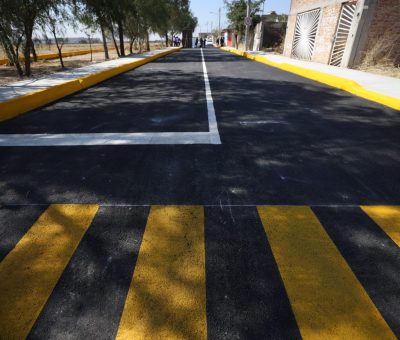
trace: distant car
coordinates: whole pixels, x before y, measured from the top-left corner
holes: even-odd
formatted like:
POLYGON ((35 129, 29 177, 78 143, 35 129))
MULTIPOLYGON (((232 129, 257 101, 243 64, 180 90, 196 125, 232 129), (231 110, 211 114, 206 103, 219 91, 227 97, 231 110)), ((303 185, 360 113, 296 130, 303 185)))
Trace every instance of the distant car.
POLYGON ((206 39, 206 44, 204 45, 209 46, 213 46, 214 44, 213 39, 209 38, 206 39))

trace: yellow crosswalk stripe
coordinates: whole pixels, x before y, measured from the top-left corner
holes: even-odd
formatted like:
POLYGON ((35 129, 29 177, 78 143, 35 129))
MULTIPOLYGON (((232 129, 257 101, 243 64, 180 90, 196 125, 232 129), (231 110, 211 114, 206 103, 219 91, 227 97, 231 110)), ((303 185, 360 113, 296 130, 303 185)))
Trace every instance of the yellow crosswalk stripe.
POLYGON ((322 226, 312 211, 309 207, 281 207, 259 206, 258 211, 279 269, 303 339, 396 339, 391 330, 322 226))
POLYGON ((155 206, 151 208, 133 277, 124 308, 116 339, 205 339, 207 335, 205 277, 204 211, 202 206, 155 206))
POLYGON ((8 254, 0 264, 0 337, 6 339, 22 339, 27 336, 74 252, 96 213, 98 209, 98 205, 50 205, 17 244, 15 248, 8 254))
POLYGON ((400 206, 361 206, 361 209, 374 220, 395 243, 400 247, 400 206))

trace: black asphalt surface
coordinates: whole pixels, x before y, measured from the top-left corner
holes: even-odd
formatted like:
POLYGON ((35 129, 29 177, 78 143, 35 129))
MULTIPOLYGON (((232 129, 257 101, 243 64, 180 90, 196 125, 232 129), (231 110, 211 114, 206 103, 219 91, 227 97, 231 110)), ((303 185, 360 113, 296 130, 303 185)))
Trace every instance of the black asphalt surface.
MULTIPOLYGON (((336 204, 400 204, 400 164, 399 141, 400 115, 396 111, 306 79, 222 51, 207 49, 205 53, 222 145, 198 145, 75 147, 4 147, 0 149, 0 203, 8 204, 99 202, 105 204, 201 204, 205 205, 236 204, 303 204, 307 205, 336 204)), ((184 50, 138 69, 116 77, 95 87, 0 125, 0 133, 79 132, 92 132, 207 131, 207 115, 199 50, 184 50)))
POLYGON ((227 207, 223 208, 208 208, 205 213, 206 223, 205 229, 206 247, 207 306, 208 326, 208 335, 210 339, 300 339, 301 337, 273 256, 255 207, 227 207))
POLYGON ((139 250, 148 212, 148 208, 114 207, 106 207, 99 211, 89 230, 84 237, 58 283, 40 316, 37 320, 29 336, 30 339, 62 338, 67 339, 110 339, 115 338, 119 322, 139 250), (121 246, 122 241, 125 247, 121 246))
POLYGON ((348 208, 316 207, 314 211, 330 236, 366 290, 385 319, 396 334, 400 335, 400 324, 399 320, 400 310, 400 275, 395 274, 400 267, 400 256, 399 247, 365 214, 358 208, 348 208))
MULTIPOLYGON (((161 145, 46 147, 0 147, 0 260, 4 259, 48 205, 55 203, 98 203, 101 207, 66 268, 29 335, 30 339, 111 339, 115 337, 138 254, 150 206, 155 205, 201 205, 205 207, 205 235, 207 311, 208 338, 213 339, 299 339, 301 335, 273 254, 256 209, 256 205, 310 205, 326 231, 396 336, 400 337, 400 249, 358 205, 400 205, 400 112, 304 78, 209 47, 204 51, 222 145, 161 145)), ((31 133, 155 132, 208 132, 208 121, 200 50, 182 50, 45 107, 0 124, 0 134, 31 133)))

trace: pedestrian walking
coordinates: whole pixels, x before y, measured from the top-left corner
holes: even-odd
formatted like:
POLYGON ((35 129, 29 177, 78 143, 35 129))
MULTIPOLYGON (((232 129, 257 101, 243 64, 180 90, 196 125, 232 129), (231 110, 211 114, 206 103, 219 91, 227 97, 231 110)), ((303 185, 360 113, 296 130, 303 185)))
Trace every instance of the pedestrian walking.
POLYGON ((195 46, 197 49, 199 41, 198 37, 196 37, 195 42, 195 46))
POLYGON ((200 48, 204 47, 203 46, 203 39, 201 36, 200 41, 200 48))

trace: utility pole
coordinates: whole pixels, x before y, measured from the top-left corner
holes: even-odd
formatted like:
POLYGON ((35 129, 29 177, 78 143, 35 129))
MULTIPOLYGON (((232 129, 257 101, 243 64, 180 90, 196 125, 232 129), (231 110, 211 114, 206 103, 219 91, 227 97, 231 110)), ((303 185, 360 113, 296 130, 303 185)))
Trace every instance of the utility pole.
MULTIPOLYGON (((249 50, 248 49, 249 30, 250 26, 246 23, 245 40, 245 51, 249 50)), ((250 16, 250 12, 251 0, 247 0, 247 13, 246 17, 249 18, 250 16)))
POLYGON ((210 12, 210 14, 213 14, 218 15, 218 34, 220 38, 221 36, 221 8, 219 8, 218 13, 214 12, 210 12))
POLYGON ((221 38, 221 8, 219 8, 219 38, 221 38))

